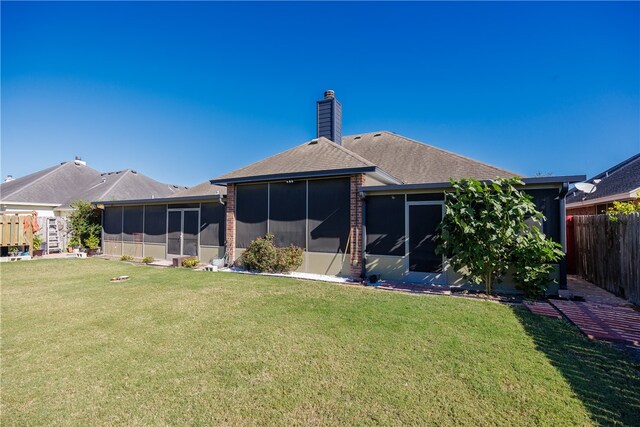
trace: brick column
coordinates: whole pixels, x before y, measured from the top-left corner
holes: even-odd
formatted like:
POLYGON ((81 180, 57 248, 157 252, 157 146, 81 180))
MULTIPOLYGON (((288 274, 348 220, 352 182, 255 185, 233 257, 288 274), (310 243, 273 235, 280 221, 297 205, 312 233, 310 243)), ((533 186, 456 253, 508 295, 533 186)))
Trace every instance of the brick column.
POLYGON ((235 260, 236 232, 236 186, 233 184, 228 184, 227 187, 226 210, 225 231, 225 253, 228 265, 232 265, 235 260))
POLYGON ((351 277, 354 279, 359 279, 362 272, 362 249, 363 245, 362 238, 362 205, 363 201, 358 194, 364 184, 365 174, 351 175, 350 182, 350 257, 351 277))

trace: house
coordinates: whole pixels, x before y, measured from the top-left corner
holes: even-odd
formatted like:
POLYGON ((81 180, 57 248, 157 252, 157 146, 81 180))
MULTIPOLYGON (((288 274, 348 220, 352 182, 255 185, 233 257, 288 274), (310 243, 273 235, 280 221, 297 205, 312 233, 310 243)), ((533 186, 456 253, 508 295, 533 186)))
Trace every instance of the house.
MULTIPOLYGON (((252 240, 269 233, 274 234, 276 244, 282 246, 293 244, 305 249, 302 272, 359 278, 378 272, 384 279, 449 284, 462 283, 461 275, 451 269, 441 255, 436 255, 432 238, 442 218, 445 194, 451 188, 449 180, 470 177, 481 179, 520 176, 513 172, 434 147, 388 131, 342 136, 341 105, 332 91, 326 91, 324 99, 317 102, 317 138, 199 185, 199 190, 190 190, 162 200, 116 201, 97 202, 103 207, 105 252, 114 255, 151 256, 163 258, 191 255, 207 260, 211 257, 225 257, 229 264, 239 258, 252 240)), ((570 183, 582 180, 584 176, 524 178, 525 188, 547 219, 543 225, 543 232, 564 245, 564 199, 570 183)), ((557 269, 562 284, 565 278, 562 262, 557 269)))
POLYGON ((165 197, 186 189, 185 187, 161 183, 131 169, 102 173, 88 166, 86 162, 77 157, 72 161, 68 161, 16 179, 10 177, 0 185, 0 213, 26 213, 37 212, 43 230, 49 229, 43 225, 50 218, 56 218, 56 229, 61 231, 60 236, 63 246, 66 245, 64 227, 64 218, 73 210, 71 203, 79 199, 90 201, 95 199, 114 200, 121 200, 152 197, 165 197))
POLYGON ((567 215, 587 215, 604 214, 614 201, 633 201, 640 202, 640 152, 590 179, 588 183, 592 184, 596 187, 591 193, 587 194, 577 189, 570 191, 567 196, 567 215))

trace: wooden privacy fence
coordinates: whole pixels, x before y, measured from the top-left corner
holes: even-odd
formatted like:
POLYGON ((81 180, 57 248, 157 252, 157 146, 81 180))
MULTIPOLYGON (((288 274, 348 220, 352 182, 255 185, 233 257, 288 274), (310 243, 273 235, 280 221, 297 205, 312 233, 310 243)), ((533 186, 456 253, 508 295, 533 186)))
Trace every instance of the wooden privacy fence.
POLYGON ((33 232, 30 226, 25 228, 24 223, 24 217, 26 216, 31 222, 31 215, 25 215, 21 216, 15 215, 0 215, 0 246, 32 246, 33 232))
POLYGON ((623 297, 636 304, 640 304, 640 214, 630 214, 628 215, 619 215, 615 218, 611 218, 607 215, 574 216, 574 243, 576 267, 576 274, 589 281, 619 296, 623 297))

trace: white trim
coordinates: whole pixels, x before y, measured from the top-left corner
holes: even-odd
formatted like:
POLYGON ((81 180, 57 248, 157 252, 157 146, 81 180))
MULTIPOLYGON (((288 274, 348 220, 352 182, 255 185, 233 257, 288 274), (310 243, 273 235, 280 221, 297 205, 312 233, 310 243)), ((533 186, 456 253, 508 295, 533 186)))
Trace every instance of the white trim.
POLYGON ((570 209, 578 207, 583 207, 592 206, 604 203, 622 200, 636 199, 640 198, 638 194, 640 191, 640 186, 639 188, 632 190, 629 192, 619 193, 614 195, 593 199, 583 201, 571 202, 566 204, 566 208, 570 209))
POLYGON ((52 210, 57 207, 60 206, 60 203, 43 203, 23 202, 19 202, 0 200, 0 204, 5 205, 18 205, 31 206, 52 207, 52 210))

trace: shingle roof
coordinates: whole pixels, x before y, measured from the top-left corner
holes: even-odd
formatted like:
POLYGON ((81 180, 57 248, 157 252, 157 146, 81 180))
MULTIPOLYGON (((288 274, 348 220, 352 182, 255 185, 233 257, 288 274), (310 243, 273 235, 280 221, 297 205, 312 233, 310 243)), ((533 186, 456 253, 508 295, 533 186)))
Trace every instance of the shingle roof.
POLYGON ((121 171, 108 173, 102 173, 82 163, 73 161, 60 164, 11 181, 0 184, 0 198, 2 202, 33 203, 48 203, 59 209, 69 208, 71 203, 76 200, 81 199, 88 201, 99 200, 125 200, 156 197, 158 198, 171 196, 187 187, 161 183, 141 174, 129 169, 121 171))
POLYGON ((640 152, 622 162, 591 178, 588 182, 592 183, 599 178, 600 182, 596 184, 596 191, 590 194, 586 194, 576 189, 572 190, 566 197, 567 204, 599 199, 623 193, 628 193, 636 189, 640 188, 640 152))
POLYGON ((288 150, 216 178, 213 182, 222 182, 250 177, 265 177, 269 176, 326 171, 336 171, 349 169, 370 168, 376 168, 373 163, 322 136, 288 150))
POLYGON ((179 191, 186 189, 186 187, 162 183, 152 179, 131 169, 126 170, 104 173, 87 185, 84 190, 75 195, 73 199, 67 200, 65 204, 59 208, 68 208, 71 202, 78 199, 89 201, 128 200, 147 198, 161 198, 173 196, 179 191))
POLYGON ((345 170, 359 168, 374 168, 405 184, 420 183, 446 182, 451 178, 458 179, 462 178, 493 179, 497 177, 511 177, 520 176, 513 172, 490 165, 401 136, 385 131, 342 137, 342 146, 322 137, 219 177, 212 181, 222 183, 228 180, 274 176, 278 175, 319 171, 345 170))
POLYGON ((0 184, 0 198, 3 202, 44 203, 50 203, 55 206, 63 203, 78 194, 80 189, 85 188, 87 184, 100 176, 100 172, 83 164, 71 161, 67 162, 0 184))
POLYGON ((226 188, 227 187, 213 184, 208 180, 193 187, 192 187, 176 192, 172 197, 185 197, 196 196, 215 195, 219 194, 224 196, 226 193, 226 188))
POLYGON ((519 174, 478 161, 399 135, 386 131, 380 131, 365 134, 342 137, 343 146, 347 149, 362 156, 407 184, 420 183, 447 182, 450 178, 457 179, 465 178, 488 179, 494 179, 498 177, 515 177, 519 174))

